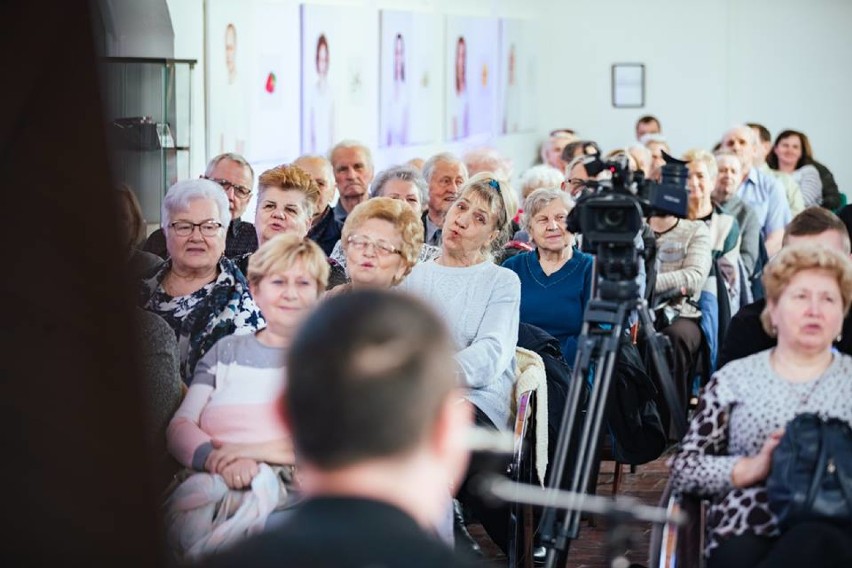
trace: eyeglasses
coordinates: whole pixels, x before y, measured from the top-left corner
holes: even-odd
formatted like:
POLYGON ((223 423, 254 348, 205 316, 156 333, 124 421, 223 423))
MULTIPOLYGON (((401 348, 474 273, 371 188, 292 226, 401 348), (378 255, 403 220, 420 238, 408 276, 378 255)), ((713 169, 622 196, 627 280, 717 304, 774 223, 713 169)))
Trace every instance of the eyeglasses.
POLYGON ((252 194, 252 190, 242 185, 234 183, 228 180, 203 176, 203 178, 218 184, 226 191, 232 189, 237 197, 244 200, 249 198, 252 194))
POLYGON ((353 235, 348 237, 347 241, 348 245, 352 246, 357 250, 362 251, 366 251, 371 245, 379 256, 388 256, 394 254, 401 254, 401 251, 386 241, 382 240, 373 240, 372 238, 362 235, 353 235))
POLYGON ((199 223, 193 223, 186 221, 179 221, 168 224, 170 228, 176 235, 183 237, 189 236, 193 233, 195 228, 198 227, 202 236, 209 237, 213 237, 218 235, 220 229, 224 226, 220 223, 211 221, 206 221, 199 223))

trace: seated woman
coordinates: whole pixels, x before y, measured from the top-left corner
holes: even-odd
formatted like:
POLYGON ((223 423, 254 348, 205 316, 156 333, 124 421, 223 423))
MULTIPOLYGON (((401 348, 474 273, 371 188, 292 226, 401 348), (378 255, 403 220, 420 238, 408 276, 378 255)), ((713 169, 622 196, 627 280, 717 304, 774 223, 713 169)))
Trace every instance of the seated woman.
POLYGON ((376 197, 357 205, 347 218, 342 230, 346 263, 351 281, 347 284, 333 288, 333 294, 358 288, 389 288, 401 282, 418 260, 418 255, 423 245, 423 226, 419 216, 402 201, 385 197, 376 197))
POLYGON ((844 316, 852 302, 852 265, 845 255, 821 246, 795 245, 782 249, 763 272, 768 303, 761 316, 764 329, 778 340, 776 347, 732 362, 716 372, 704 391, 688 431, 671 465, 675 491, 698 494, 712 499, 707 518, 708 539, 705 551, 709 567, 794 566, 852 566, 852 545, 848 533, 829 525, 807 524, 796 526, 781 534, 767 500, 765 482, 771 467, 772 454, 786 424, 798 414, 809 412, 852 422, 852 358, 833 350, 832 343, 841 332, 844 316))
POLYGON ((119 210, 119 218, 126 237, 124 245, 126 252, 127 266, 129 274, 135 279, 150 277, 164 261, 159 256, 142 250, 138 248, 145 238, 145 222, 138 199, 129 187, 122 184, 117 191, 119 210))
POLYGON ((688 185, 689 193, 688 216, 689 220, 699 220, 704 222, 710 231, 710 243, 713 259, 718 259, 722 274, 716 276, 724 278, 731 307, 731 316, 735 313, 739 306, 741 287, 739 280, 740 250, 741 240, 739 224, 734 216, 726 212, 712 203, 712 193, 716 186, 718 171, 716 158, 709 151, 694 149, 684 153, 683 159, 688 162, 688 185))
POLYGON ((709 275, 711 263, 710 231, 703 222, 668 216, 651 216, 648 222, 656 237, 658 269, 654 289, 655 297, 670 297, 663 305, 657 317, 657 329, 669 337, 674 355, 672 375, 683 409, 687 408, 692 388, 692 371, 703 340, 699 319, 702 313, 695 305, 699 300, 702 289, 709 275))
POLYGON ((228 198, 219 185, 209 180, 196 179, 176 183, 167 192, 162 205, 162 227, 165 234, 169 258, 152 277, 143 281, 139 299, 140 306, 162 317, 175 333, 178 340, 181 379, 188 385, 199 359, 222 337, 235 333, 251 333, 263 325, 260 313, 251 298, 246 280, 232 261, 224 257, 226 232, 230 219, 228 198))
POLYGON ((767 156, 767 163, 771 168, 791 175, 800 187, 805 207, 821 205, 823 201, 823 184, 819 172, 815 166, 810 144, 806 135, 794 130, 785 130, 778 135, 772 148, 767 156))
POLYGON ((537 248, 533 251, 519 254, 505 261, 502 265, 517 273, 521 283, 520 321, 537 326, 559 340, 563 356, 568 363, 573 365, 577 344, 577 338, 581 330, 585 308, 591 293, 593 266, 593 257, 574 248, 574 235, 566 230, 566 218, 575 204, 566 192, 556 189, 538 189, 528 196, 524 204, 523 225, 537 248))
POLYGON ((268 325, 258 333, 224 337, 199 362, 186 397, 170 423, 167 433, 168 447, 173 456, 189 470, 184 481, 169 498, 166 517, 171 541, 178 554, 193 557, 231 543, 262 527, 268 515, 279 503, 278 481, 293 482, 291 470, 283 470, 278 477, 260 464, 280 466, 295 464, 290 437, 282 421, 280 410, 281 396, 285 386, 285 355, 299 324, 316 304, 327 283, 329 268, 324 253, 314 241, 293 235, 280 235, 266 242, 249 259, 248 278, 251 291, 268 325), (251 492, 256 499, 252 499, 244 492, 251 492))
MULTIPOLYGON (((428 186, 420 173, 411 166, 396 166, 379 173, 375 178, 371 186, 373 198, 384 197, 400 201, 406 204, 418 217, 422 215, 423 207, 428 195, 428 186)), ((435 246, 423 243, 417 251, 416 261, 420 262, 433 259, 440 254, 440 248, 435 246)), ((347 269, 347 255, 345 251, 345 236, 341 235, 341 239, 335 246, 331 254, 330 258, 347 269)))

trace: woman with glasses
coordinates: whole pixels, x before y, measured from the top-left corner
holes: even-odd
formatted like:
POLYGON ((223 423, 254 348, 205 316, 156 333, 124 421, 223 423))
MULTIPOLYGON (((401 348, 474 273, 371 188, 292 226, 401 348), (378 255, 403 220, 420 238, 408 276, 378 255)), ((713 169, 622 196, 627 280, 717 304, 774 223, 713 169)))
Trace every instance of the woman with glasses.
POLYGON ((419 217, 404 201, 385 197, 376 197, 357 205, 349 215, 343 227, 341 240, 350 279, 349 284, 335 288, 335 293, 358 288, 389 288, 398 284, 410 271, 417 261, 423 242, 423 228, 419 217))
POLYGON ((139 297, 140 306, 162 317, 174 331, 178 340, 181 378, 188 384, 197 362, 217 340, 233 333, 248 333, 257 330, 263 323, 260 313, 251 298, 245 278, 232 261, 225 258, 225 236, 230 220, 228 198, 219 185, 209 180, 200 179, 178 182, 170 188, 163 201, 161 217, 169 258, 152 277, 143 281, 139 297))

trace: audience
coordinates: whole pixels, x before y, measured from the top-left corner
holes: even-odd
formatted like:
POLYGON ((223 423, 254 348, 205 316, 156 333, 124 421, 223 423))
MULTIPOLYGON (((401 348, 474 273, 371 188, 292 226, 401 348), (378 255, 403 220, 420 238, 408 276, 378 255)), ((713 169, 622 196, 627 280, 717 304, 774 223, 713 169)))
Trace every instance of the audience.
MULTIPOLYGON (((820 245, 848 256, 850 252, 850 238, 846 226, 839 218, 829 211, 818 207, 810 207, 795 217, 786 228, 784 239, 784 247, 805 244, 820 245)), ((766 305, 766 300, 762 299, 742 308, 731 321, 719 355, 719 367, 731 361, 743 358, 776 345, 776 339, 765 332, 760 321, 760 316, 766 305)), ((844 329, 836 346, 841 352, 852 355, 852 318, 847 317, 844 323, 844 329)))
POLYGON ((775 169, 771 169, 766 160, 772 148, 772 143, 771 136, 767 128, 760 124, 756 123, 747 123, 754 133, 757 138, 757 144, 755 148, 754 161, 754 165, 765 173, 769 173, 775 176, 782 184, 792 215, 796 215, 809 205, 806 201, 799 183, 791 176, 784 172, 775 169))
POLYGON ((316 184, 318 189, 318 197, 311 222, 311 226, 307 236, 318 244, 326 255, 330 255, 336 242, 340 239, 340 225, 335 218, 333 210, 330 204, 336 192, 336 187, 333 169, 330 162, 325 157, 317 155, 304 155, 293 161, 293 166, 300 168, 309 174, 316 184))
POLYGON ((434 246, 440 246, 442 242, 442 229, 445 215, 449 207, 456 199, 459 189, 468 179, 467 169, 463 162, 451 153, 440 153, 428 158, 423 167, 423 176, 428 185, 428 203, 422 218, 424 227, 426 244, 434 246))
POLYGON ((774 171, 788 175, 800 186, 803 199, 806 206, 822 205, 822 183, 819 172, 813 164, 812 152, 809 141, 803 133, 792 130, 785 130, 779 134, 767 157, 769 167, 774 171))
POLYGON ((786 424, 799 413, 809 412, 852 422, 852 358, 832 350, 832 343, 841 332, 844 318, 852 301, 852 266, 847 255, 821 246, 799 245, 782 250, 763 271, 767 300, 760 317, 764 332, 777 338, 777 345, 729 364, 716 372, 702 395, 688 431, 671 465, 675 490, 710 497, 705 548, 709 567, 852 566, 852 542, 846 529, 817 521, 798 523, 782 533, 768 504, 765 482, 771 467, 773 451, 778 444, 786 424))
POLYGON ((540 164, 532 167, 527 170, 521 175, 520 182, 521 197, 525 200, 534 191, 541 188, 552 189, 559 189, 562 185, 564 181, 564 173, 548 165, 540 164))
POLYGON ((470 408, 459 401, 451 340, 442 321, 430 309, 411 298, 386 292, 360 291, 327 300, 306 322, 288 352, 288 384, 283 413, 300 460, 300 480, 305 499, 284 523, 212 560, 210 566, 328 567, 347 566, 425 567, 461 565, 448 547, 434 536, 434 528, 444 515, 448 485, 457 485, 465 472, 468 454, 464 433, 470 426, 470 408))
POLYGON ((142 282, 139 299, 140 306, 162 317, 174 332, 178 340, 181 378, 188 385, 199 359, 221 338, 234 333, 250 333, 262 327, 263 320, 250 295, 245 278, 233 262, 225 257, 225 237, 230 220, 227 197, 219 185, 211 181, 201 179, 178 182, 169 189, 162 204, 161 220, 169 258, 155 274, 142 282))
POLYGON ((374 174, 374 170, 371 152, 368 148, 359 142, 351 140, 345 140, 336 144, 330 152, 329 159, 332 165, 339 196, 338 202, 334 209, 335 218, 342 224, 355 206, 369 198, 369 190, 374 174))
POLYGON ((739 156, 728 150, 720 150, 715 154, 718 173, 716 183, 712 193, 712 202, 735 217, 740 227, 741 241, 739 253, 746 275, 750 276, 754 274, 760 253, 761 226, 756 215, 750 206, 746 205, 737 194, 743 175, 742 163, 739 156))
POLYGON ((328 264, 320 248, 311 240, 291 234, 276 236, 262 245, 249 261, 248 280, 254 298, 266 321, 266 327, 256 333, 223 337, 207 352, 198 364, 189 390, 168 428, 168 446, 173 455, 187 470, 166 501, 166 527, 172 551, 180 558, 193 559, 218 551, 261 530, 270 514, 285 502, 289 488, 296 484, 293 466, 296 462, 290 433, 282 421, 279 407, 286 382, 285 357, 300 323, 314 306, 327 285, 328 264))
POLYGON ((656 181, 660 181, 661 177, 662 168, 665 164, 665 160, 663 156, 663 151, 667 154, 672 155, 671 149, 665 137, 659 134, 650 133, 643 136, 644 144, 648 150, 651 158, 650 165, 650 171, 648 178, 656 181))
POLYGON ((757 147, 757 138, 753 130, 745 125, 739 125, 730 129, 723 134, 722 146, 738 155, 743 165, 744 178, 737 192, 738 196, 753 209, 761 226, 761 230, 767 252, 771 257, 780 249, 784 227, 792 217, 789 205, 780 182, 772 176, 753 166, 757 147))
POLYGON ((659 121, 655 116, 649 115, 645 115, 638 119, 635 126, 635 130, 636 140, 642 144, 646 144, 645 137, 650 134, 654 134, 658 135, 662 133, 661 125, 659 121))
POLYGON ((512 161, 501 154, 496 149, 487 147, 481 147, 469 151, 464 154, 463 158, 469 177, 482 172, 489 172, 497 178, 508 180, 512 177, 512 161))
POLYGON ((543 329, 559 341, 563 357, 569 364, 573 363, 584 312, 591 293, 593 256, 581 252, 574 247, 574 235, 566 229, 566 220, 574 204, 570 196, 558 189, 538 189, 527 198, 524 204, 523 227, 529 234, 536 247, 534 251, 521 253, 505 261, 502 265, 517 274, 521 284, 520 321, 543 329))
POLYGON ((544 143, 542 143, 540 155, 541 163, 562 171, 564 171, 566 164, 563 157, 563 150, 567 144, 571 143, 577 139, 575 133, 564 131, 554 131, 544 143))
MULTIPOLYGON (((225 256, 229 258, 237 257, 255 251, 258 245, 255 230, 253 224, 240 220, 250 200, 254 183, 254 172, 251 166, 243 156, 233 153, 223 153, 211 159, 202 178, 216 182, 225 193, 229 204, 230 224, 226 227, 225 256)), ((158 229, 151 234, 145 244, 144 250, 165 258, 168 254, 164 229, 158 229)))
POLYGON ((350 283, 332 289, 336 293, 363 288, 389 288, 398 284, 411 270, 416 263, 423 260, 423 247, 422 227, 420 219, 404 201, 383 197, 375 197, 356 207, 347 219, 342 232, 343 251, 350 283))

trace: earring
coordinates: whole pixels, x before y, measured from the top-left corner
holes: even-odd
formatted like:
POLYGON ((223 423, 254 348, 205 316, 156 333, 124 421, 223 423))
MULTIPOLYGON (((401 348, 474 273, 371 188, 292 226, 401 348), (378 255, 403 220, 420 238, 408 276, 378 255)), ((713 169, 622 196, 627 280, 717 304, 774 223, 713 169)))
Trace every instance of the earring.
POLYGON ((838 343, 840 343, 842 339, 842 333, 838 335, 835 341, 838 343))

